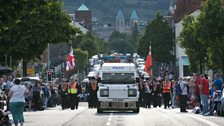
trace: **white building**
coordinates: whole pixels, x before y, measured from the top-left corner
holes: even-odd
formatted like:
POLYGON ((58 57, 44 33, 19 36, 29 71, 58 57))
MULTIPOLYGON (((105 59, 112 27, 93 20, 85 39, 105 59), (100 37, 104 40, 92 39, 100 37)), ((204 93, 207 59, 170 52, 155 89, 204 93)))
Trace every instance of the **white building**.
MULTIPOLYGON (((175 37, 176 41, 176 59, 177 73, 178 71, 177 76, 179 73, 179 77, 188 76, 189 74, 189 59, 187 55, 185 54, 185 50, 180 47, 178 38, 179 38, 181 32, 183 28, 182 22, 183 24, 183 19, 181 20, 175 24, 175 35, 176 39, 175 37)), ((190 15, 196 18, 197 17, 200 15, 200 10, 197 10, 192 13, 190 15)))

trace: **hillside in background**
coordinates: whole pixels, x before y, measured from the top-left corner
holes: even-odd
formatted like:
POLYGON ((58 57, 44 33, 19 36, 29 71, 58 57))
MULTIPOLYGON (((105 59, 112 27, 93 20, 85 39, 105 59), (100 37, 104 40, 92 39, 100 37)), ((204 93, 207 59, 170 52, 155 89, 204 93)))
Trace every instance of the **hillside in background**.
POLYGON ((74 13, 77 8, 83 3, 91 10, 92 10, 92 16, 97 18, 99 22, 105 23, 109 23, 113 24, 115 20, 115 18, 117 14, 119 9, 121 9, 123 11, 124 15, 126 18, 126 20, 129 20, 132 10, 135 9, 141 21, 142 20, 148 21, 156 14, 154 13, 159 12, 163 14, 167 14, 168 13, 169 5, 169 1, 171 0, 64 0, 64 10, 66 10, 69 14, 74 13))

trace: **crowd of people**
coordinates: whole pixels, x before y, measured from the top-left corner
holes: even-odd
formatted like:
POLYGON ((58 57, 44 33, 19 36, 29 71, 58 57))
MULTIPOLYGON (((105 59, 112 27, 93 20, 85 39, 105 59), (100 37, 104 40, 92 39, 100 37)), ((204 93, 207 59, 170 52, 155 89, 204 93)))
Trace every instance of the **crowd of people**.
MULTIPOLYGON (((148 78, 140 77, 139 90, 140 93, 139 102, 141 106, 146 108, 157 107, 161 107, 163 102, 164 109, 171 108, 175 108, 179 107, 181 112, 187 112, 187 108, 196 108, 199 110, 194 113, 199 113, 203 115, 214 115, 217 110, 217 105, 220 101, 222 90, 224 86, 223 82, 221 78, 220 74, 215 74, 214 80, 210 80, 206 74, 202 75, 196 74, 190 78, 186 78, 180 77, 177 81, 170 77, 171 76, 166 76, 158 78, 148 78)), ((59 85, 56 93, 54 84, 42 84, 36 80, 34 85, 29 85, 28 83, 24 83, 22 86, 19 79, 15 79, 11 76, 3 75, 0 81, 0 87, 1 92, 4 91, 5 95, 1 95, 1 99, 6 99, 6 107, 5 111, 11 111, 15 125, 19 125, 17 124, 23 125, 24 119, 23 114, 24 108, 35 111, 38 110, 43 110, 48 107, 53 107, 58 103, 54 102, 57 94, 60 96, 60 100, 61 106, 63 110, 69 108, 73 110, 78 108, 80 94, 83 93, 81 84, 79 83, 77 79, 63 80, 59 85)), ((98 88, 97 83, 97 79, 93 77, 89 77, 89 82, 85 88, 85 93, 87 94, 88 108, 97 108, 97 92, 98 88)), ((0 105, 2 110, 4 109, 4 103, 0 105)))
POLYGON ((81 92, 82 91, 81 86, 77 79, 72 79, 69 83, 69 80, 64 80, 60 85, 59 83, 58 92, 61 97, 61 105, 63 110, 69 108, 72 110, 77 109, 78 109, 79 99, 79 95, 81 92))
POLYGON ((151 104, 154 107, 161 107, 163 101, 164 109, 170 108, 174 108, 178 107, 180 108, 180 112, 189 112, 185 109, 190 108, 198 108, 198 109, 196 113, 202 112, 199 114, 206 115, 214 115, 214 112, 217 112, 217 106, 218 102, 220 102, 221 95, 221 91, 223 88, 223 83, 220 74, 216 73, 214 77, 214 80, 210 80, 206 74, 203 75, 197 74, 190 78, 185 77, 187 78, 180 77, 177 81, 167 76, 162 77, 153 79, 141 77, 139 86, 139 90, 140 94, 139 101, 141 106, 147 108, 151 108, 151 104))

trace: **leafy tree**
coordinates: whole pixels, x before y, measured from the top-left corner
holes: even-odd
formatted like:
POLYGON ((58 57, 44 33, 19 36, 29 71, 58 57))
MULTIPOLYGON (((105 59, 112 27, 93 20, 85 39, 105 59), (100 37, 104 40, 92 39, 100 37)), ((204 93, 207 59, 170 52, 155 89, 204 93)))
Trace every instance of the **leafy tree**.
POLYGON ((76 61, 76 69, 80 71, 83 71, 85 68, 88 62, 88 52, 86 51, 84 51, 78 48, 76 48, 75 50, 74 48, 74 52, 76 61))
POLYGON ((132 43, 135 51, 136 49, 136 47, 138 35, 139 33, 137 23, 135 23, 133 28, 132 29, 132 35, 131 33, 132 43))
POLYGON ((209 64, 209 66, 217 69, 221 69, 224 74, 224 30, 224 22, 223 24, 224 18, 224 1, 222 0, 207 0, 204 4, 202 8, 200 16, 199 16, 197 25, 196 27, 198 35, 199 33, 199 38, 207 48, 207 52, 209 64))
POLYGON ((109 38, 108 43, 109 48, 118 52, 125 53, 133 53, 133 48, 134 48, 132 43, 131 42, 131 37, 124 33, 121 33, 117 31, 114 31, 109 38))
POLYGON ((181 33, 180 34, 179 42, 180 46, 185 49, 185 53, 188 55, 190 63, 190 69, 191 71, 196 73, 198 69, 198 63, 199 65, 199 69, 201 74, 206 62, 206 47, 198 37, 198 34, 197 34, 195 25, 197 25, 197 23, 193 16, 186 16, 183 20, 183 29, 181 33))
POLYGON ((101 53, 105 53, 106 52, 108 47, 107 48, 107 43, 104 41, 94 36, 93 36, 91 32, 87 32, 86 34, 78 35, 80 36, 76 37, 75 42, 74 40, 73 44, 75 48, 80 48, 80 49, 88 51, 88 56, 89 58, 94 55, 101 53))
POLYGON ((167 21, 164 20, 163 16, 158 13, 157 13, 155 18, 150 22, 148 24, 146 28, 146 30, 143 36, 139 39, 138 44, 137 50, 139 54, 145 57, 147 56, 150 44, 151 43, 152 50, 152 54, 153 60, 154 60, 161 63, 169 63, 172 61, 174 61, 174 57, 172 53, 174 44, 173 42, 172 31, 171 27, 168 25, 167 21))
MULTIPOLYGON (((54 43, 67 42, 72 39, 78 31, 78 30, 70 25, 71 21, 69 17, 66 13, 62 11, 61 7, 61 3, 54 0, 47 0, 43 1, 37 0, 27 0, 23 3, 19 0, 15 0, 17 4, 23 6, 24 11, 20 11, 18 18, 15 25, 4 30, 0 31, 0 36, 1 48, 5 49, 0 52, 1 53, 12 56, 14 60, 18 61, 22 58, 24 63, 23 72, 24 76, 26 76, 26 64, 32 59, 38 58, 46 48, 49 43, 54 43)), ((9 19, 13 20, 13 14, 9 15, 9 19)), ((16 11, 16 7, 12 7, 11 11, 16 11)), ((3 8, 6 9, 8 8, 3 8)))
POLYGON ((87 51, 89 55, 88 56, 89 59, 90 57, 97 54, 97 48, 94 40, 90 38, 84 38, 81 43, 80 43, 78 47, 85 51, 87 51))

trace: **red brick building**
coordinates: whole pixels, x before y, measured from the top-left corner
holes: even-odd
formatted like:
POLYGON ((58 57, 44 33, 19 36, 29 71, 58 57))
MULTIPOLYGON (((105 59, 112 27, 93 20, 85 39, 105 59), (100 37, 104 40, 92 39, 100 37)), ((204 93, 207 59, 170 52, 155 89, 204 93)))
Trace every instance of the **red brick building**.
POLYGON ((91 10, 88 9, 85 4, 82 4, 75 12, 75 21, 77 22, 87 29, 91 31, 92 29, 92 15, 91 10))
POLYGON ((189 14, 195 11, 196 11, 196 10, 201 8, 201 4, 203 0, 177 0, 176 5, 176 7, 174 15, 174 22, 177 22, 181 20, 184 16, 189 14))

